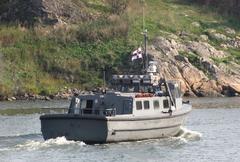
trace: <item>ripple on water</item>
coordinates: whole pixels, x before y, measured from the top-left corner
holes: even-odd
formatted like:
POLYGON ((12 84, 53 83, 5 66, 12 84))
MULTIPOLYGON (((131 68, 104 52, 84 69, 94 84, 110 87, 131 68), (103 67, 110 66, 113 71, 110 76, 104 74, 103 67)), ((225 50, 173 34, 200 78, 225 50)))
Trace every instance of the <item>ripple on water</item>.
POLYGON ((62 137, 60 139, 53 139, 46 141, 44 141, 40 132, 41 128, 40 126, 39 115, 7 116, 0 116, 0 137, 0 161, 22 162, 23 161, 48 161, 52 162, 71 161, 91 162, 106 161, 120 162, 125 161, 135 162, 140 161, 152 162, 165 161, 239 161, 240 158, 239 149, 240 144, 239 139, 240 128, 239 130, 240 117, 239 119, 240 109, 194 109, 189 115, 186 123, 186 127, 181 127, 179 134, 175 137, 142 141, 117 143, 100 145, 86 145, 81 142, 68 141, 62 137), (197 132, 191 130, 199 130, 197 132))

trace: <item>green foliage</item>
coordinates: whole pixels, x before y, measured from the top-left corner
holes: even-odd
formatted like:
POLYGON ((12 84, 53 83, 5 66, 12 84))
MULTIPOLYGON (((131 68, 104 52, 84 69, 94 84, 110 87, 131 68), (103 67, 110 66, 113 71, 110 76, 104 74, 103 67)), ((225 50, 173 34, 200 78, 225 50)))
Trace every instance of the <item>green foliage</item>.
POLYGON ((119 15, 125 12, 126 8, 127 8, 128 2, 130 0, 106 0, 106 1, 109 5, 111 9, 111 11, 113 14, 117 14, 119 15))
MULTIPOLYGON (((65 85, 83 88, 84 89, 91 89, 94 87, 98 87, 102 86, 102 68, 106 66, 113 66, 112 71, 119 71, 118 67, 123 66, 126 70, 128 67, 124 63, 123 58, 127 58, 127 60, 132 47, 128 42, 125 37, 118 37, 90 43, 87 41, 83 42, 75 37, 70 39, 76 39, 76 41, 65 41, 65 38, 58 39, 53 35, 44 36, 40 32, 33 29, 28 29, 24 35, 14 38, 3 46, 1 47, 1 51, 3 54, 4 61, 6 65, 5 72, 2 83, 2 88, 1 92, 9 95, 14 94, 35 93, 43 95, 48 95, 53 94, 60 90, 65 85)), ((7 29, 16 33, 22 33, 20 27, 1 27, 3 31, 7 29)), ((1 36, 10 35, 10 33, 1 36)))
POLYGON ((99 19, 99 20, 87 23, 79 27, 78 31, 77 32, 77 39, 82 42, 88 42, 105 41, 110 40, 116 38, 122 37, 126 37, 128 33, 128 24, 126 19, 122 19, 122 18, 116 15, 111 15, 108 19, 104 18, 99 19))
POLYGON ((180 55, 187 57, 190 63, 198 69, 205 73, 210 79, 212 77, 209 73, 203 66, 201 62, 200 57, 196 54, 191 52, 187 53, 183 52, 179 52, 180 55))
MULTIPOLYGON (((80 0, 87 7, 83 10, 92 13, 97 13, 98 16, 86 22, 79 22, 75 24, 71 24, 56 26, 36 26, 32 28, 25 28, 18 25, 9 24, 5 25, 0 25, 0 51, 3 55, 4 71, 1 75, 0 86, 0 95, 5 94, 10 95, 15 94, 34 93, 46 95, 52 94, 57 92, 65 86, 70 87, 76 87, 84 89, 89 89, 102 86, 102 69, 106 66, 111 67, 112 73, 121 73, 130 69, 131 63, 129 58, 131 51, 142 43, 142 37, 141 33, 144 28, 148 29, 149 41, 156 36, 168 33, 177 35, 183 31, 191 33, 186 40, 192 40, 198 38, 200 34, 205 34, 206 29, 213 28, 221 33, 225 27, 235 28, 239 34, 239 25, 233 17, 222 17, 213 12, 208 9, 182 2, 178 0, 148 0, 144 1, 126 0, 121 1, 113 0, 101 1, 103 0, 80 0), (191 25, 196 21, 201 25, 198 27, 191 25), (145 22, 143 25, 143 9, 145 17, 145 22)), ((199 58, 195 53, 180 53, 186 56, 193 65, 205 72, 201 65, 199 58)), ((212 58, 216 62, 228 63, 230 61, 235 61, 239 63, 240 55, 238 50, 232 49, 230 51, 234 59, 228 58, 220 59, 212 58)), ((212 41, 210 41, 217 48, 221 43, 212 41)), ((77 4, 81 2, 74 0, 77 4)), ((2 6, 0 1, 0 11, 2 6)))
POLYGON ((183 52, 179 52, 179 54, 183 56, 188 58, 189 62, 195 66, 196 68, 201 69, 202 69, 202 68, 199 56, 197 54, 190 52, 189 53, 183 52))
POLYGON ((231 54, 234 60, 239 64, 240 64, 240 51, 236 49, 229 49, 229 51, 231 54))
POLYGON ((219 58, 214 57, 216 58, 210 58, 218 65, 222 63, 227 64, 228 64, 233 60, 231 56, 227 56, 229 57, 219 58))

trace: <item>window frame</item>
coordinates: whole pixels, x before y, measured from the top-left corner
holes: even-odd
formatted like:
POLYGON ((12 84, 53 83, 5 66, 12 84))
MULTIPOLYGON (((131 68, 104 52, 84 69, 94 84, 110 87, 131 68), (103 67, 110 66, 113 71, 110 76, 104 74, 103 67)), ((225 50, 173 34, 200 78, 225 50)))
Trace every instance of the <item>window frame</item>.
POLYGON ((136 104, 136 110, 142 110, 143 109, 143 104, 142 104, 142 101, 137 101, 135 103, 136 104), (140 105, 138 103, 140 103, 140 105), (141 106, 140 105, 141 105, 141 106), (139 107, 140 106, 140 107, 139 107), (140 108, 141 107, 141 108, 140 108))
POLYGON ((149 110, 150 108, 150 102, 148 100, 144 100, 146 101, 143 101, 144 110, 149 110), (147 108, 146 106, 145 102, 146 104, 147 102, 147 108))
POLYGON ((159 100, 153 100, 153 105, 154 109, 160 109, 160 104, 159 100), (156 105, 157 102, 157 107, 156 105))
POLYGON ((87 99, 86 102, 86 109, 93 109, 94 105, 94 100, 90 99, 87 99), (91 107, 87 107, 90 105, 91 105, 91 107))
POLYGON ((169 109, 170 108, 170 104, 168 99, 164 99, 163 102, 163 108, 165 109, 169 109), (166 106, 166 104, 167 104, 167 105, 166 106))

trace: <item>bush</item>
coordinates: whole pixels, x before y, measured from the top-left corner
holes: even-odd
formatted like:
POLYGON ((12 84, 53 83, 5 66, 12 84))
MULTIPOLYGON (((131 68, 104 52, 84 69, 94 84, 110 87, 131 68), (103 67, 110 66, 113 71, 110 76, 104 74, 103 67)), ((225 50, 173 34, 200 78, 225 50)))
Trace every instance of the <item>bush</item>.
POLYGON ((126 9, 128 5, 128 0, 107 0, 107 2, 111 8, 111 12, 114 14, 118 14, 119 15, 125 12, 126 9))
POLYGON ((116 15, 112 15, 106 19, 106 18, 99 19, 99 20, 88 23, 83 25, 79 27, 79 29, 77 33, 77 38, 79 41, 80 42, 88 42, 105 41, 116 38, 123 37, 127 36, 129 27, 127 20, 124 19, 116 15))

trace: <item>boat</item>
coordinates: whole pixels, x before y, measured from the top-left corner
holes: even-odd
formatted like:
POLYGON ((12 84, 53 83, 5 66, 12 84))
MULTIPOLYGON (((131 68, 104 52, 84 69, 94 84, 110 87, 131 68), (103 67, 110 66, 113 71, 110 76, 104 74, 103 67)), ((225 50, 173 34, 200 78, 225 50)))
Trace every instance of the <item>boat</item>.
MULTIPOLYGON (((40 116, 42 136, 45 140, 64 136, 67 140, 82 141, 88 144, 117 142, 128 141, 134 141, 167 137, 176 136, 180 131, 180 127, 183 125, 187 115, 191 110, 191 106, 188 102, 183 102, 180 87, 180 85, 177 80, 167 80, 159 76, 157 70, 157 66, 155 61, 150 61, 145 64, 145 72, 141 74, 135 74, 113 75, 110 89, 99 92, 93 92, 90 94, 83 94, 74 96, 71 101, 68 112, 61 114, 46 114, 40 116)), ((144 57, 147 61, 146 44, 145 42, 144 57)))

